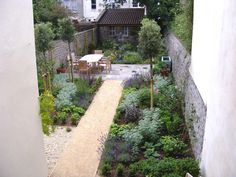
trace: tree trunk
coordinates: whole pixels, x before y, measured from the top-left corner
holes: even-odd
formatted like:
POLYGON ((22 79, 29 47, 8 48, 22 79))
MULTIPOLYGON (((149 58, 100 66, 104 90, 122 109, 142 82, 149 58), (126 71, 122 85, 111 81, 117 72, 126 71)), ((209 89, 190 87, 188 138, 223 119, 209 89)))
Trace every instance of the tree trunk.
POLYGON ((74 82, 73 68, 73 63, 71 53, 70 42, 68 42, 69 52, 69 61, 70 65, 69 63, 71 76, 71 81, 74 82))
POLYGON ((151 86, 150 90, 151 94, 150 92, 151 96, 150 102, 150 106, 151 110, 153 107, 154 97, 153 99, 154 95, 154 87, 153 72, 153 58, 151 58, 150 61, 150 78, 151 76, 150 83, 150 88, 151 86))

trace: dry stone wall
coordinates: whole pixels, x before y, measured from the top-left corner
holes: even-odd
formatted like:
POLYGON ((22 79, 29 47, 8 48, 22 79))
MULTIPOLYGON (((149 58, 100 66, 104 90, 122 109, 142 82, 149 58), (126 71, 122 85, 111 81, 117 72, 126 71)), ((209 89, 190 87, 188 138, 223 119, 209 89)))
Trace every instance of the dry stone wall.
POLYGON ((205 129, 206 107, 198 90, 195 84, 189 71, 189 67, 191 62, 191 56, 186 50, 179 40, 171 32, 165 35, 165 39, 169 56, 172 58, 173 75, 176 83, 182 92, 184 96, 184 103, 183 107, 185 119, 188 128, 191 141, 192 147, 195 157, 199 160, 201 159, 201 154, 203 145, 204 133, 205 129))

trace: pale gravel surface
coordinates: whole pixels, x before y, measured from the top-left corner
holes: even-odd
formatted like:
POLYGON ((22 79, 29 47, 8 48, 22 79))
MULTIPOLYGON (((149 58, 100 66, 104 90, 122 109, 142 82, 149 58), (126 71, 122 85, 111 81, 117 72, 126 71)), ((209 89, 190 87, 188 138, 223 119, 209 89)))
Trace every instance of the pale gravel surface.
POLYGON ((75 127, 70 127, 72 131, 70 132, 66 132, 66 127, 61 126, 57 126, 55 130, 56 131, 52 133, 48 136, 44 135, 44 145, 45 153, 47 161, 48 167, 48 174, 50 175, 52 171, 55 166, 58 159, 67 145, 68 141, 73 133, 73 129, 74 131, 75 127))

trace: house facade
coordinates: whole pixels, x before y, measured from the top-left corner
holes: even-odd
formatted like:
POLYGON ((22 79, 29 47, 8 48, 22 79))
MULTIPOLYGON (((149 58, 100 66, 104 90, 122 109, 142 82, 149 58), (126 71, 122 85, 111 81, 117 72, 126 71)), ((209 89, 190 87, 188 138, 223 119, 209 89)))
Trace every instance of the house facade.
POLYGON ((61 2, 64 6, 72 11, 74 15, 80 19, 86 19, 86 21, 95 21, 103 11, 106 7, 111 8, 139 8, 141 7, 139 3, 138 3, 134 0, 128 0, 124 3, 122 5, 120 4, 117 6, 115 2, 115 0, 108 0, 106 3, 102 0, 61 0, 61 2))
POLYGON ((109 40, 113 40, 119 43, 123 43, 127 42, 135 44, 137 44, 138 36, 138 31, 140 30, 141 22, 141 21, 144 16, 144 8, 121 8, 119 9, 107 9, 98 21, 97 25, 98 35, 98 40, 99 44, 101 44, 105 41, 109 40))

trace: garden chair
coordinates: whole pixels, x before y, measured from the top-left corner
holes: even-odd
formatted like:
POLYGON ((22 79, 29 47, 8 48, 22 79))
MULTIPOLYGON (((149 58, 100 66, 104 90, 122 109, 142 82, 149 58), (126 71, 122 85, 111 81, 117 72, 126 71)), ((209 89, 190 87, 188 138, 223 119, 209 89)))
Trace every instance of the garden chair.
POLYGON ((94 50, 94 54, 103 54, 103 51, 101 50, 94 50))
POLYGON ((78 69, 79 73, 87 73, 85 74, 89 75, 91 71, 91 69, 88 64, 87 61, 80 61, 79 59, 78 64, 78 69))
POLYGON ((98 62, 100 69, 101 67, 100 72, 101 74, 102 70, 106 70, 106 73, 110 72, 108 73, 110 73, 111 67, 111 61, 109 57, 104 57, 98 62))

